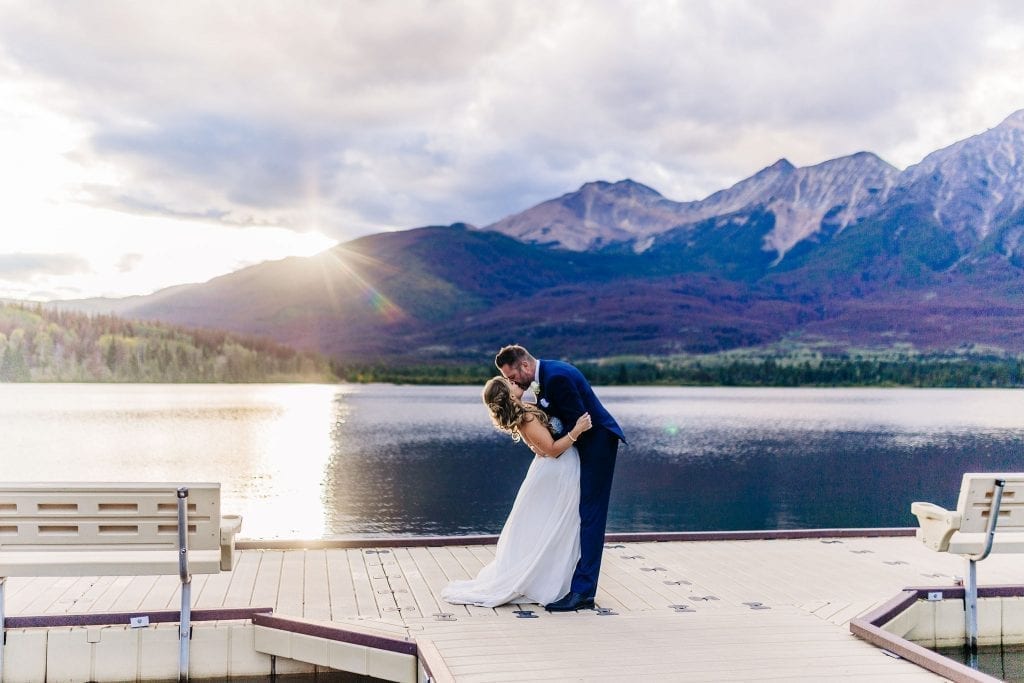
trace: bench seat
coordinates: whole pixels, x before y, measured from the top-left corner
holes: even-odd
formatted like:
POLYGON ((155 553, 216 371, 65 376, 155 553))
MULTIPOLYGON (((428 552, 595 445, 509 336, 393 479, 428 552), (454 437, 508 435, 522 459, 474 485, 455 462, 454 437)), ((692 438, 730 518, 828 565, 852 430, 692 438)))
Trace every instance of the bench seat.
MULTIPOLYGON (((960 555, 977 555, 982 553, 985 547, 986 534, 965 534, 957 533, 951 538, 947 552, 960 555)), ((996 533, 990 552, 994 554, 1005 554, 1024 553, 1024 534, 1017 533, 1013 534, 1002 534, 996 533)))
POLYGON ((929 548, 936 551, 964 555, 977 555, 983 553, 996 480, 1005 481, 991 553, 1024 553, 1024 473, 965 473, 963 477, 956 510, 948 510, 929 502, 914 502, 910 510, 918 519, 917 538, 929 548))
MULTIPOLYGON (((175 550, 153 550, 113 549, 106 547, 70 551, 61 549, 30 549, 6 551, 0 545, 0 577, 124 576, 179 575, 179 553, 175 550)), ((222 554, 220 548, 212 550, 190 550, 188 554, 189 571, 195 574, 219 573, 221 566, 222 554)))

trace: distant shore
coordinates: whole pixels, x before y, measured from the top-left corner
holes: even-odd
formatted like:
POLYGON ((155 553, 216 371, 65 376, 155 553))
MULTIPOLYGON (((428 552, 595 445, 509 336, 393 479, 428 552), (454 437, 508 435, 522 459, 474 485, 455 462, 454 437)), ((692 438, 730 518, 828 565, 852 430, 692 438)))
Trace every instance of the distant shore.
MULTIPOLYGON (((734 354, 724 355, 683 359, 611 359, 599 361, 574 361, 593 384, 609 386, 734 386, 769 387, 910 387, 933 388, 1024 388, 1024 358, 974 355, 949 355, 865 357, 740 357, 734 354)), ((362 383, 378 382, 400 384, 481 384, 497 373, 492 365, 480 363, 459 364, 334 364, 333 371, 343 381, 362 383)))

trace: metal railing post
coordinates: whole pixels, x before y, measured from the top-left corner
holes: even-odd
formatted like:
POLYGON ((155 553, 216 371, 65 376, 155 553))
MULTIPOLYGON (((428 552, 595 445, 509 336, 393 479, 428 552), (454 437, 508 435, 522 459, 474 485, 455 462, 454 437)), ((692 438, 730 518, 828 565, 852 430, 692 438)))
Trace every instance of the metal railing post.
POLYGON ((189 681, 189 651, 191 626, 190 622, 191 600, 191 576, 189 572, 188 555, 188 526, 187 503, 189 492, 188 487, 180 487, 177 492, 178 534, 179 558, 179 573, 181 581, 181 608, 179 617, 179 681, 189 681))
POLYGON ((3 678, 4 649, 6 642, 6 633, 4 623, 4 594, 6 577, 0 577, 0 682, 3 678))
POLYGON ((970 652, 976 654, 977 650, 978 627, 977 614, 977 586, 976 561, 969 557, 965 587, 965 614, 966 644, 970 652))
POLYGON ((1002 497, 1006 480, 996 479, 994 483, 993 495, 986 532, 985 542, 982 552, 976 555, 968 556, 968 569, 965 588, 965 617, 966 645, 972 657, 977 654, 978 640, 977 587, 977 572, 976 563, 987 558, 992 549, 1002 497))

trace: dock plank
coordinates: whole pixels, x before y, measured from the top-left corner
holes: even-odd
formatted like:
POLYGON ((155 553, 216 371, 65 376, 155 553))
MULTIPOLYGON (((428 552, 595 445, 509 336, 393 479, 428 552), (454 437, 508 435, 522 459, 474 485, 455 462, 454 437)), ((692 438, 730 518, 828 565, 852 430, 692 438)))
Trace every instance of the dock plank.
POLYGON ((405 578, 402 584, 409 592, 408 596, 420 616, 427 616, 445 611, 439 603, 435 594, 431 589, 427 576, 420 568, 409 548, 395 548, 394 552, 396 561, 405 578))
POLYGON ((144 601, 156 584, 159 577, 153 576, 138 576, 129 578, 129 582, 109 606, 109 610, 117 612, 128 611, 140 611, 144 601))
POLYGON ((434 552, 439 548, 417 547, 407 549, 409 556, 415 563, 420 575, 430 593, 430 599, 424 598, 424 602, 433 601, 437 608, 437 612, 421 611, 421 617, 426 618, 438 614, 465 615, 470 613, 465 605, 453 605, 445 601, 440 597, 443 589, 450 581, 448 574, 446 574, 434 552))
POLYGON ((273 606, 276 611, 284 557, 286 553, 282 551, 270 550, 252 550, 243 552, 243 554, 251 553, 258 555, 260 560, 253 586, 251 601, 252 606, 273 606))
POLYGON ((113 579, 105 589, 94 600, 89 612, 108 612, 115 611, 114 605, 134 581, 135 577, 125 576, 119 576, 115 577, 110 577, 113 579))
POLYGON ((314 550, 306 550, 304 569, 303 614, 304 618, 320 620, 330 620, 332 615, 326 553, 322 548, 314 550))
POLYGON ((80 594, 75 601, 73 605, 69 606, 68 613, 87 613, 95 610, 95 604, 106 591, 111 587, 114 582, 116 577, 104 576, 102 577, 82 577, 90 583, 80 594))
MULTIPOLYGON (((194 599, 193 603, 195 607, 204 608, 219 608, 224 607, 233 577, 233 572, 221 572, 216 574, 202 575, 204 580, 201 589, 193 588, 193 595, 199 597, 194 599)), ((200 577, 193 577, 193 582, 200 577)))
MULTIPOLYGON (((180 590, 181 582, 178 576, 163 575, 155 577, 155 581, 139 602, 137 609, 144 611, 152 610, 179 609, 181 602, 180 590)), ((198 595, 200 595, 205 584, 206 575, 193 577, 192 596, 194 606, 198 595)))
POLYGON ((357 549, 350 549, 346 551, 346 555, 355 590, 357 609, 359 616, 380 618, 381 615, 375 595, 375 590, 371 579, 370 572, 365 559, 365 553, 357 549))
POLYGON ((355 589, 346 550, 342 549, 327 549, 325 554, 326 566, 330 596, 331 618, 335 620, 346 618, 355 617, 359 615, 355 589))
POLYGON ((262 557, 261 553, 254 552, 250 553, 240 553, 230 574, 230 583, 223 601, 223 607, 246 607, 251 605, 254 598, 253 594, 262 557))
POLYGON ((97 577, 77 577, 74 581, 70 583, 62 593, 46 608, 45 613, 50 614, 64 614, 73 611, 81 599, 83 594, 90 590, 97 577))
POLYGON ((30 601, 26 602, 22 609, 27 613, 34 614, 44 614, 51 611, 51 607, 60 600, 61 596, 65 594, 77 581, 77 577, 61 577, 50 582, 43 590, 36 593, 30 601))
POLYGON ((280 580, 275 611, 283 616, 303 617, 303 600, 306 550, 290 552, 285 552, 280 569, 280 580))

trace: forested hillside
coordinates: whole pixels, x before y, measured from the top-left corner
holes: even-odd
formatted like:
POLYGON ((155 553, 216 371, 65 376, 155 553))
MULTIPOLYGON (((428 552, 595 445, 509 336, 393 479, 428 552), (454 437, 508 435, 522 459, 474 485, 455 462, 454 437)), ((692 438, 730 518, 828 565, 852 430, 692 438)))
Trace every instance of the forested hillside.
POLYGON ((273 342, 207 330, 199 330, 150 322, 129 321, 110 315, 89 315, 25 305, 0 303, 0 382, 239 382, 326 381, 334 379, 326 359, 315 354, 299 352, 273 342))

